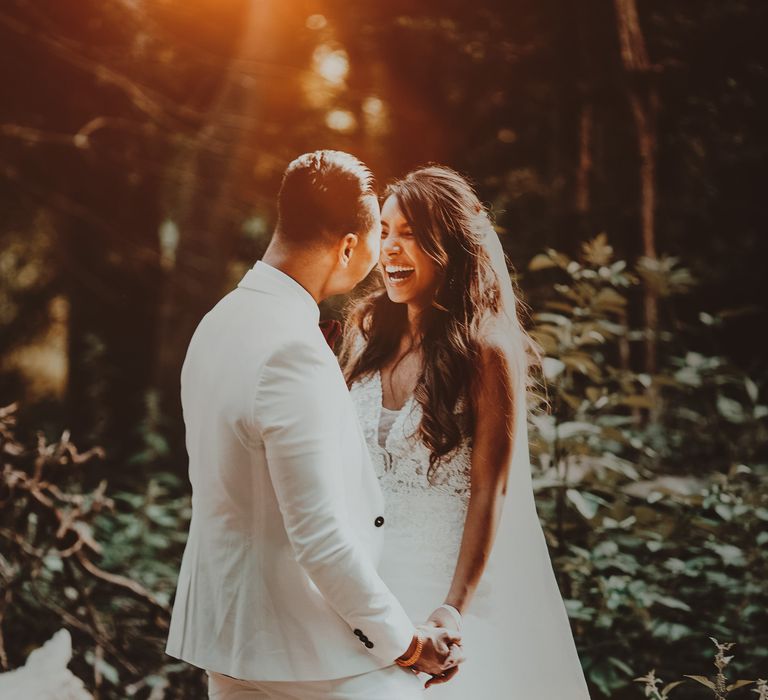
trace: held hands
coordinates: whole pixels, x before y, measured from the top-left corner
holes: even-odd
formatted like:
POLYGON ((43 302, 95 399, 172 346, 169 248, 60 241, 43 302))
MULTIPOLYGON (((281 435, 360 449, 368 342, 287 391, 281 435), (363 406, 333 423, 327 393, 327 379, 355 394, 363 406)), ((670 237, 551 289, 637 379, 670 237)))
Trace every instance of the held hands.
MULTIPOLYGON (((464 661, 464 656, 460 645, 461 635, 457 631, 437 627, 432 623, 422 625, 417 628, 417 633, 422 645, 421 651, 416 662, 409 667, 415 672, 422 672, 430 674, 432 678, 426 683, 425 687, 438 682, 445 682, 454 676, 458 670, 458 665, 464 661)), ((415 637, 414 642, 406 653, 398 662, 407 659, 413 655, 417 646, 415 637)))
POLYGON ((465 660, 460 637, 460 616, 457 610, 454 614, 444 606, 440 606, 430 614, 426 624, 460 638, 450 646, 450 654, 444 663, 456 663, 440 673, 431 672, 431 677, 424 686, 428 688, 432 685, 444 683, 452 679, 459 670, 459 664, 465 660))

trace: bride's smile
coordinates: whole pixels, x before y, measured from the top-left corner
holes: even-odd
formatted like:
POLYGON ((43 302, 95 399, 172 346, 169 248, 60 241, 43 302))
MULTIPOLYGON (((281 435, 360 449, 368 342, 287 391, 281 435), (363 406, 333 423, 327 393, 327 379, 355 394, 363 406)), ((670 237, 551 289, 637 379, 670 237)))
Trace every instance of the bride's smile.
POLYGON ((440 275, 440 266, 421 248, 412 231, 409 223, 402 212, 396 197, 390 196, 384 203, 381 214, 382 226, 381 256, 379 267, 389 299, 396 303, 404 303, 418 307, 428 305, 433 297, 440 275))
POLYGON ((399 286, 409 279, 415 271, 414 267, 401 266, 389 264, 385 264, 384 268, 387 278, 391 285, 395 286, 399 286))

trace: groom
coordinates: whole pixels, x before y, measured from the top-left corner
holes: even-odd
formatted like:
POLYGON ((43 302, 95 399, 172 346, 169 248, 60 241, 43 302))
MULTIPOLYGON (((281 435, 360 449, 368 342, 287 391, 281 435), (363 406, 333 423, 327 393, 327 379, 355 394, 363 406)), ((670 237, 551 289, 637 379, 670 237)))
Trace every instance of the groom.
POLYGON ((319 151, 298 157, 286 170, 278 198, 278 227, 264 258, 202 320, 191 341, 180 377, 189 464, 193 513, 179 577, 166 653, 208 670, 210 696, 222 700, 269 698, 304 700, 404 700, 421 698, 421 684, 413 670, 439 675, 460 663, 458 635, 433 627, 415 627, 377 573, 376 564, 386 530, 382 497, 349 394, 336 360, 318 326, 320 300, 348 292, 370 272, 379 257, 381 223, 370 171, 354 157, 338 151, 319 151))

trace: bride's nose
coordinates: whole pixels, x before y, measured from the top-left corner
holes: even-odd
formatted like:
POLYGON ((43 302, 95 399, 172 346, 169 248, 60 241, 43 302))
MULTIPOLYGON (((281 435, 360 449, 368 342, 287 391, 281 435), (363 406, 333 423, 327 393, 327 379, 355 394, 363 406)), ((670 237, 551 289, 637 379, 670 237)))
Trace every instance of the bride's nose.
POLYGON ((390 238, 386 238, 382 243, 381 248, 383 256, 384 255, 387 257, 394 257, 402 252, 402 248, 400 244, 395 240, 390 238))

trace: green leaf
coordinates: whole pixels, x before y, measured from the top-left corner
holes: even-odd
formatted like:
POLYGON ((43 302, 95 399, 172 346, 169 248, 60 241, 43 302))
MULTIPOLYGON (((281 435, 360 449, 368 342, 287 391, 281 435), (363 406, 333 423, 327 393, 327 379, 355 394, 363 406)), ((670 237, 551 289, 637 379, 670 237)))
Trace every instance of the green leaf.
POLYGON ((657 597, 655 602, 670 608, 683 610, 687 611, 691 611, 691 607, 686 603, 673 597, 669 596, 662 596, 657 597))
POLYGON ((568 315, 572 315, 574 313, 574 309, 573 305, 566 302, 562 302, 553 300, 550 300, 545 303, 546 308, 552 310, 556 311, 560 311, 568 315))
POLYGON ((619 549, 618 544, 612 540, 605 540, 596 546, 593 551, 593 557, 612 557, 619 553, 619 549))
POLYGON ((653 636, 671 641, 678 641, 691 635, 692 631, 688 626, 679 623, 663 622, 659 622, 654 625, 652 632, 653 636))
POLYGON ((548 255, 544 254, 538 254, 529 262, 528 269, 532 271, 538 271, 558 267, 557 263, 548 255))
POLYGON ((714 510, 723 520, 727 521, 731 521, 733 518, 733 509, 728 505, 722 503, 715 505, 714 510))
POLYGON ((760 507, 754 510, 755 516, 762 520, 768 522, 768 508, 760 507))
POLYGON ((584 518, 589 520, 593 518, 598 510, 599 504, 595 500, 586 498, 581 492, 575 489, 567 489, 566 494, 567 498, 571 501, 584 518))
POLYGON ((724 564, 732 566, 742 567, 746 565, 746 559, 742 550, 734 545, 714 542, 706 542, 705 546, 718 554, 721 558, 724 564))
POLYGON ((652 401, 648 395, 636 394, 623 397, 619 402, 622 405, 630 407, 648 409, 652 408, 652 401))
POLYGON ((115 686, 119 686, 119 674, 117 669, 103 659, 97 659, 96 666, 107 680, 115 686))
POLYGON ((726 687, 726 690, 730 692, 731 691, 754 683, 756 681, 750 680, 738 680, 731 684, 726 687))
POLYGON ((701 375, 697 369, 693 367, 684 367, 675 372, 674 377, 679 383, 693 387, 698 387, 702 386, 702 379, 701 375))
POLYGON ((557 434, 560 439, 565 440, 570 439, 577 436, 592 435, 600 434, 601 429, 593 423, 570 421, 561 423, 557 428, 557 434))
POLYGON ((103 677, 115 686, 119 686, 119 674, 116 668, 103 659, 97 658, 91 649, 85 652, 85 659, 87 663, 93 666, 100 671, 103 677))
POLYGON ((744 422, 745 415, 742 406, 736 401, 722 395, 718 395, 717 400, 717 405, 718 411, 723 418, 732 423, 739 424, 744 422))
POLYGON ((588 354, 581 352, 572 352, 563 355, 561 359, 568 366, 583 374, 584 374, 596 381, 600 381, 601 373, 600 369, 592 358, 588 354))
POLYGON ((606 232, 601 232, 593 239, 582 243, 582 257, 587 264, 598 266, 611 264, 614 251, 613 247, 608 244, 608 238, 606 232))
POLYGON ((541 363, 542 369, 545 377, 548 381, 552 381, 558 377, 562 373, 565 368, 565 364, 560 360, 550 357, 544 357, 541 363))
POLYGON ((49 571, 57 573, 63 571, 63 563, 61 558, 58 554, 52 553, 48 553, 43 559, 43 564, 49 571))
POLYGON ((684 674, 687 677, 713 690, 717 690, 715 684, 707 678, 703 676, 684 674))
POLYGON ((633 675, 633 670, 622 660, 612 656, 608 657, 608 662, 612 664, 618 668, 623 671, 629 676, 633 675))
POLYGON ((541 312, 533 315, 533 319, 538 323, 547 323, 559 326, 567 326, 571 325, 571 321, 566 317, 560 314, 541 312))
POLYGON ((613 695, 613 690, 623 686, 626 682, 623 676, 619 675, 616 668, 605 659, 589 667, 589 678, 607 698, 613 695))
POLYGON ((621 311, 626 306, 627 301, 621 294, 610 288, 607 287, 600 290, 593 301, 593 306, 599 309, 602 309, 610 311, 621 311))

